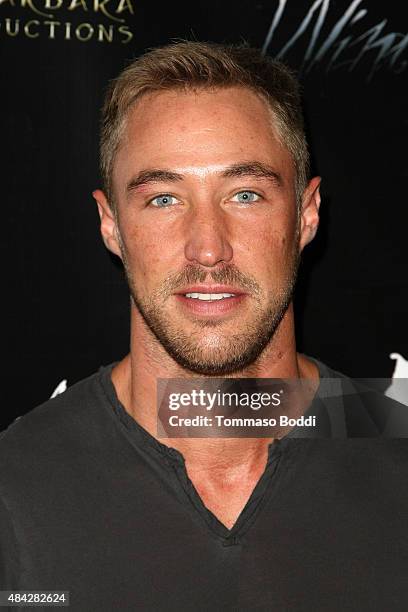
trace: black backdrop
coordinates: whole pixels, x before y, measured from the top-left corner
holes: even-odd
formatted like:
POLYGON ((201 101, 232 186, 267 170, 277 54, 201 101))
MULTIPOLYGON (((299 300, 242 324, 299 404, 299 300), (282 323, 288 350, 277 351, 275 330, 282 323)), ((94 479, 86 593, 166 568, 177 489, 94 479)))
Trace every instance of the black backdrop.
POLYGON ((248 0, 237 2, 167 2, 140 0, 3 0, 0 5, 1 159, 2 194, 1 211, 3 282, 2 304, 4 389, 0 428, 48 398, 60 381, 67 380, 69 385, 128 352, 129 300, 121 268, 104 249, 98 230, 98 215, 90 193, 98 185, 98 112, 106 83, 131 59, 147 48, 179 38, 228 42, 247 41, 284 60, 300 72, 315 170, 323 177, 322 222, 317 239, 306 250, 295 300, 299 348, 350 375, 362 377, 391 377, 395 364, 388 355, 394 351, 408 358, 407 306, 408 302, 407 259, 407 92, 406 87, 408 48, 406 3, 396 0, 385 3, 378 0, 248 0))

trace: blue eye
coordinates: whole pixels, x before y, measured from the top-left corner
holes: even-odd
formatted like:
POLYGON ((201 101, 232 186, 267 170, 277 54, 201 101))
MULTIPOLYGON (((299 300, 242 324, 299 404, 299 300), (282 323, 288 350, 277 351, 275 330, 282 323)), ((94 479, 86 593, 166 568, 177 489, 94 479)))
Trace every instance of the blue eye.
POLYGON ((168 194, 163 194, 152 199, 150 202, 153 206, 160 207, 166 207, 170 206, 174 204, 179 201, 173 196, 168 194))
POLYGON ((249 203, 257 201, 260 199, 260 196, 254 192, 250 191, 241 191, 234 195, 235 196, 231 199, 234 201, 238 201, 240 203, 249 203))

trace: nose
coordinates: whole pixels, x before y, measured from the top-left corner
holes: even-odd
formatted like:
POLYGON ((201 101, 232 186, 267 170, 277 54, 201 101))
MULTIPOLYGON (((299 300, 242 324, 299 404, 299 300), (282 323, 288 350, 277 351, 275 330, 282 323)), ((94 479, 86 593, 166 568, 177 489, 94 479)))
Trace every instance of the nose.
POLYGON ((185 250, 185 256, 188 261, 192 263, 197 263, 207 267, 213 267, 220 263, 227 263, 231 261, 233 256, 233 250, 229 237, 229 233, 225 214, 219 206, 206 203, 202 203, 194 207, 186 220, 185 237, 186 235, 185 250))

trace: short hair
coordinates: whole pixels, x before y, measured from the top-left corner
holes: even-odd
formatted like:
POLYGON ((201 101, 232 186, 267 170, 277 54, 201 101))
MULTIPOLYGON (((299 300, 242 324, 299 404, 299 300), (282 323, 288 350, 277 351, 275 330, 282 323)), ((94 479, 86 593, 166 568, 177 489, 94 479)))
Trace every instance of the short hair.
POLYGON ((115 208, 113 193, 112 174, 115 157, 121 142, 130 108, 144 95, 155 92, 182 89, 186 90, 215 89, 237 86, 248 88, 259 95, 269 106, 276 125, 277 135, 282 145, 286 146, 292 157, 296 173, 295 192, 299 204, 309 175, 309 154, 305 135, 299 83, 290 69, 282 63, 262 54, 260 50, 243 45, 226 45, 204 42, 182 41, 151 49, 128 65, 108 86, 102 110, 100 149, 100 166, 104 189, 111 207, 115 208))

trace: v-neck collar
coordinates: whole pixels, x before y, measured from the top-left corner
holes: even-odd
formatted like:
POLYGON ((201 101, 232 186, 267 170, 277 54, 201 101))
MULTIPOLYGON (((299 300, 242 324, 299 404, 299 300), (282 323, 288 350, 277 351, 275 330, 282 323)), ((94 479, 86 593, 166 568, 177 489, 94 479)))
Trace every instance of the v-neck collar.
MULTIPOLYGON (((180 465, 184 465, 185 461, 183 455, 176 449, 163 443, 152 435, 143 427, 138 422, 134 417, 130 415, 119 399, 111 377, 112 371, 117 363, 117 361, 107 366, 103 366, 98 370, 99 380, 105 395, 113 408, 116 415, 125 427, 133 432, 142 446, 149 447, 161 455, 180 465)), ((276 439, 268 446, 268 462, 275 453, 278 454, 277 449, 279 445, 280 453, 286 445, 282 443, 288 439, 299 437, 297 434, 304 428, 296 427, 280 440, 276 439)), ((305 414, 306 416, 318 414, 322 407, 320 400, 315 397, 305 414)), ((331 437, 325 428, 324 435, 319 437, 331 437)))
MULTIPOLYGON (((297 426, 282 438, 279 442, 289 439, 306 437, 315 438, 347 437, 344 410, 344 406, 342 394, 337 392, 329 393, 320 393, 323 387, 327 388, 327 383, 335 376, 341 377, 340 373, 331 370, 324 364, 318 360, 308 356, 317 366, 319 373, 319 386, 313 399, 304 416, 316 416, 316 427, 308 428, 297 426)), ((162 443, 139 424, 127 411, 118 398, 111 376, 113 369, 118 362, 99 368, 98 377, 105 393, 117 416, 126 428, 134 432, 141 444, 151 447, 154 451, 171 460, 183 465, 185 459, 178 450, 162 443)), ((276 445, 277 439, 269 446, 276 445)), ((279 444, 281 448, 286 445, 279 444)))
MULTIPOLYGON (((213 535, 222 541, 223 546, 239 545, 241 536, 250 528, 268 495, 270 480, 277 476, 281 465, 283 455, 287 456, 289 448, 293 449, 296 445, 296 431, 293 430, 281 440, 275 439, 268 447, 268 457, 264 472, 259 479, 245 505, 231 529, 227 527, 207 508, 194 486, 187 473, 184 457, 178 450, 160 442, 138 423, 127 411, 119 399, 112 381, 111 374, 115 363, 99 369, 99 381, 118 419, 130 434, 135 444, 142 448, 156 459, 167 466, 175 475, 187 498, 213 535)), ((321 410, 321 406, 313 402, 307 412, 321 410)))
POLYGON ((255 520, 258 513, 261 509, 269 489, 270 482, 277 473, 282 459, 284 447, 293 441, 287 440, 276 440, 268 446, 268 457, 264 472, 259 479, 246 503, 234 524, 231 528, 226 527, 211 510, 207 508, 188 475, 184 465, 175 465, 174 467, 177 477, 187 496, 198 513, 202 518, 211 532, 216 536, 221 539, 224 546, 240 545, 240 538, 248 531, 255 520))

